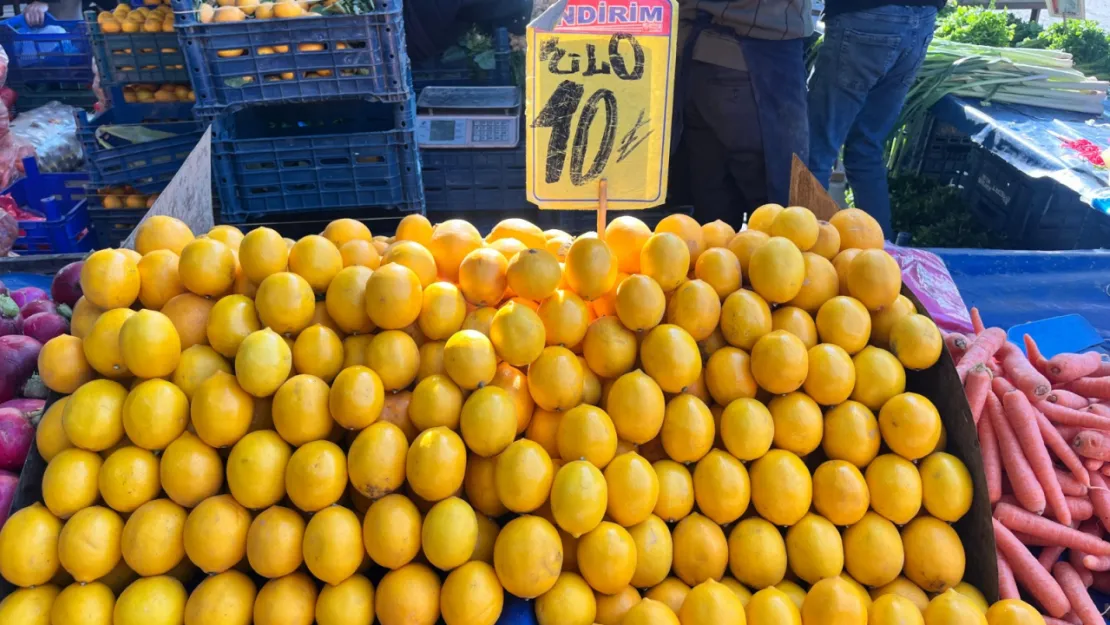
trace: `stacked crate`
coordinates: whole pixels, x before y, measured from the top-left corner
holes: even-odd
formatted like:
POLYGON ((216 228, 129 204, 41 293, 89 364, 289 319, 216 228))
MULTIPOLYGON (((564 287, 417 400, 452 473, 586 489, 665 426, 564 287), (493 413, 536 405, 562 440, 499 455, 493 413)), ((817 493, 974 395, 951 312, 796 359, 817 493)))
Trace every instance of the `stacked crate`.
POLYGON ((90 181, 88 195, 89 213, 100 247, 118 246, 130 233, 176 173, 203 133, 204 123, 194 119, 192 108, 194 96, 169 5, 152 0, 149 5, 132 8, 123 3, 112 12, 86 13, 86 22, 101 84, 110 106, 97 116, 78 113, 77 130, 85 152, 90 181))
POLYGON ((411 72, 405 46, 402 0, 299 0, 215 8, 198 0, 173 0, 177 31, 197 100, 195 115, 212 121, 212 172, 220 203, 214 216, 218 222, 250 226, 258 223, 321 221, 337 213, 365 220, 402 217, 406 213, 423 211, 424 202, 419 155, 414 138, 415 112, 411 72))
POLYGON ((94 80, 91 51, 86 24, 80 20, 57 20, 47 14, 43 29, 31 29, 21 15, 0 23, 0 43, 8 57, 8 69, 5 84, 17 93, 16 111, 24 111, 41 106, 53 100, 83 108, 91 108, 97 100, 92 88, 94 80))

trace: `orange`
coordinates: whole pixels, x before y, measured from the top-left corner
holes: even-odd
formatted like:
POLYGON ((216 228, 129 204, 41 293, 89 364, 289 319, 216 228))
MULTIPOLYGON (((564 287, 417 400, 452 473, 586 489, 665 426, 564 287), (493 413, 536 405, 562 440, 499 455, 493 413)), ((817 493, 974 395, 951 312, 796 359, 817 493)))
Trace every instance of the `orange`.
POLYGON ((655 327, 644 338, 641 344, 640 358, 645 372, 655 380, 663 391, 671 393, 682 392, 700 377, 702 370, 701 356, 696 343, 688 332, 676 325, 664 324, 655 327))
POLYGON ((157 310, 162 308, 168 300, 186 291, 179 277, 179 257, 171 251, 162 249, 152 252, 141 259, 137 265, 140 277, 140 285, 139 298, 144 307, 157 310))
POLYGON ((487 248, 474 250, 466 255, 459 266, 458 285, 467 301, 477 306, 496 306, 503 298, 507 284, 506 276, 508 264, 504 256, 495 250, 487 248))
POLYGON ((638 444, 646 443, 657 436, 664 422, 665 404, 663 393, 656 382, 642 370, 638 369, 620 376, 613 383, 604 407, 611 418, 619 438, 638 444))
POLYGON ((936 448, 941 432, 941 422, 939 414, 932 402, 925 397, 916 393, 901 393, 884 402, 878 416, 879 427, 884 441, 893 452, 911 461, 923 458, 936 448))
POLYGON ((918 515, 922 501, 922 480, 917 469, 911 462, 894 454, 885 454, 875 458, 867 467, 865 475, 871 499, 871 506, 878 513, 896 524, 905 524, 918 515))
POLYGON ((426 338, 437 341, 446 339, 461 328, 466 314, 466 302, 458 287, 450 283, 444 282, 436 282, 424 288, 422 308, 418 320, 419 325, 426 338))
POLYGON ((136 229, 135 250, 143 256, 158 250, 167 250, 179 255, 186 244, 194 239, 194 235, 188 226, 180 220, 166 215, 152 215, 141 222, 136 229))
POLYGON ((552 295, 558 286, 562 276, 562 271, 555 256, 546 250, 533 248, 523 251, 511 259, 506 270, 506 276, 508 287, 519 296, 528 299, 539 302, 552 295))
POLYGON ((371 241, 361 240, 352 240, 343 244, 339 249, 342 262, 344 267, 359 265, 372 269, 377 269, 381 263, 381 256, 371 241))
POLYGON ((1006 599, 995 603, 985 612, 988 625, 1035 625, 1043 622, 1043 618, 1037 610, 1023 601, 1016 599, 1006 599))
POLYGON ((459 278, 459 271, 460 265, 466 255, 482 246, 482 238, 476 229, 467 222, 457 219, 451 219, 440 224, 434 229, 427 248, 434 257, 440 274, 449 281, 457 282, 459 278))
POLYGON ((281 385, 273 397, 272 414, 274 428, 283 439, 294 445, 301 445, 314 440, 321 440, 327 437, 335 424, 331 417, 328 406, 330 392, 326 383, 314 376, 302 374, 292 377, 281 385))
POLYGON ((785 303, 797 296, 804 283, 806 269, 803 255, 791 241, 785 238, 773 236, 765 243, 752 252, 749 262, 748 278, 754 291, 770 303, 785 303))
POLYGON ((552 482, 550 504, 552 516, 560 528, 576 539, 597 527, 605 515, 608 493, 606 481, 601 472, 591 463, 583 460, 576 460, 567 463, 558 470, 552 482))
POLYGON ((80 283, 84 298, 101 309, 127 308, 136 300, 140 293, 141 281, 136 261, 117 250, 108 249, 95 252, 85 259, 81 272, 80 283))
POLYGON ((385 391, 401 390, 409 386, 416 377, 419 364, 419 349, 413 339, 403 331, 391 330, 376 335, 369 344, 367 354, 367 366, 377 374, 385 391))
MULTIPOLYGON (((307 573, 297 572, 270 580, 260 588, 255 601, 253 612, 253 622, 257 625, 278 625, 288 623, 311 623, 314 616, 315 605, 317 601, 317 592, 315 583, 307 573)), ((284 6, 292 10, 301 11, 300 7, 290 0, 274 3, 278 7, 274 14, 284 6)), ((288 16, 292 17, 300 14, 296 13, 288 16)))
POLYGON ((740 263, 741 271, 742 275, 747 275, 750 267, 750 257, 753 252, 770 238, 768 234, 759 230, 752 229, 748 229, 740 232, 730 240, 727 247, 737 258, 740 263))
POLYGON ((269 328, 253 332, 241 341, 235 360, 236 377, 242 389, 259 398, 268 397, 276 392, 289 376, 292 366, 292 352, 286 340, 269 328))
POLYGON ((847 278, 848 292, 861 302, 868 310, 877 311, 894 303, 900 292, 902 284, 900 267, 893 257, 881 249, 869 249, 861 252, 853 258, 848 268, 847 278))
POLYGON ((498 386, 491 385, 477 389, 468 397, 463 405, 459 419, 459 428, 464 441, 469 449, 480 456, 487 457, 494 457, 506 448, 513 440, 517 433, 517 423, 516 406, 510 394, 498 386))
POLYGON ((837 271, 840 286, 839 290, 841 294, 845 294, 849 293, 847 281, 849 269, 852 261, 862 250, 853 248, 848 249, 842 249, 832 260, 834 267, 837 271))
POLYGON ((219 573, 229 569, 245 557, 247 534, 251 520, 249 512, 239 504, 229 495, 219 495, 203 501, 189 513, 184 525, 184 542, 186 555, 198 568, 208 573, 219 573))
POLYGON ((669 232, 659 232, 650 236, 644 244, 640 254, 640 272, 657 282, 664 292, 671 292, 682 282, 686 279, 691 263, 691 254, 690 249, 682 238, 669 232))
POLYGON ((769 402, 768 407, 774 421, 774 442, 776 447, 793 452, 800 456, 806 456, 821 444, 823 425, 821 409, 813 399, 801 392, 792 392, 774 398, 769 402))
POLYGON ((316 512, 334 504, 344 494, 348 482, 347 463, 342 451, 336 444, 324 440, 310 442, 296 449, 286 464, 285 483, 288 498, 298 508, 306 512, 316 512))
POLYGON ((413 271, 419 278, 422 286, 426 287, 437 280, 437 268, 436 261, 431 252, 424 246, 411 240, 399 240, 389 246, 382 256, 380 262, 381 266, 393 263, 404 265, 413 271))
POLYGON ((530 308, 511 300, 497 311, 491 322, 490 331, 490 339, 499 357, 511 365, 520 367, 527 366, 539 356, 545 345, 545 332, 543 323, 539 315, 530 308))
POLYGON ((161 312, 170 319, 178 333, 183 351, 196 344, 207 345, 208 341, 206 331, 211 309, 214 307, 215 301, 190 293, 183 293, 169 300, 163 307, 161 312))
POLYGON ((676 213, 663 218, 655 227, 655 233, 673 233, 685 242, 688 248, 690 257, 690 264, 696 263, 697 259, 707 248, 702 227, 690 216, 676 213))
POLYGON ((142 310, 130 316, 119 328, 119 349, 124 365, 132 374, 142 378, 151 378, 169 376, 176 368, 180 359, 181 341, 171 320, 162 313, 151 310, 142 310))
POLYGON ((853 297, 837 296, 830 299, 822 305, 816 316, 816 325, 819 336, 823 342, 837 345, 850 354, 855 354, 867 346, 871 333, 871 317, 864 305, 853 297))
POLYGON ((899 295, 893 304, 882 309, 871 313, 872 322, 871 343, 879 347, 888 348, 892 326, 903 317, 917 313, 916 308, 912 301, 903 295, 899 295))
POLYGON ((266 277, 278 272, 286 271, 289 257, 289 250, 280 234, 271 228, 261 227, 247 233, 240 244, 239 257, 242 270, 247 279, 256 284, 260 284, 266 277))
POLYGON ((514 411, 516 418, 516 434, 523 433, 528 426, 534 409, 534 403, 527 386, 527 378, 522 371, 505 363, 499 363, 495 375, 490 384, 501 388, 507 392, 514 405, 514 411))
POLYGON ((711 396, 717 404, 724 406, 737 399, 754 397, 758 387, 751 373, 749 354, 740 349, 729 346, 716 350, 708 359, 705 369, 706 385, 711 396))
MULTIPOLYGON (((813 503, 816 510, 827 519, 838 526, 852 525, 858 522, 867 511, 870 503, 870 497, 864 477, 854 465, 842 460, 829 460, 818 466, 813 475, 813 503)), ((876 585, 886 584, 889 580, 876 585)))
POLYGON ((905 390, 906 383, 904 367, 890 352, 869 345, 853 357, 853 362, 856 372, 856 386, 851 395, 851 399, 858 401, 872 410, 878 410, 891 398, 905 390))
POLYGON ((897 529, 892 523, 874 512, 867 512, 860 520, 845 531, 843 537, 846 569, 853 578, 870 587, 878 587, 883 586, 895 580, 903 568, 904 560, 903 546, 897 529))
POLYGON ((884 237, 880 226, 876 220, 864 211, 856 208, 849 208, 837 212, 829 219, 829 223, 839 232, 841 244, 840 249, 844 250, 853 248, 857 249, 882 248, 884 237))
POLYGON ((807 252, 803 254, 803 258, 805 266, 805 277, 801 289, 795 297, 790 301, 790 305, 800 308, 811 314, 815 314, 822 305, 830 299, 837 296, 839 292, 839 279, 834 266, 830 261, 819 255, 807 252))
POLYGON ((909 314, 895 321, 890 330, 890 351, 898 358, 905 368, 913 370, 927 369, 936 363, 940 356, 943 345, 943 340, 934 322, 925 315, 909 314))
POLYGON ((528 439, 521 439, 512 443, 497 457, 495 471, 495 481, 497 494, 503 505, 514 512, 525 513, 534 511, 547 501, 554 475, 552 462, 548 454, 539 443, 528 439))
POLYGON ((166 495, 178 505, 192 507, 205 498, 216 494, 223 485, 224 478, 223 463, 215 450, 207 446, 195 435, 185 432, 165 449, 160 460, 160 480, 166 495))
POLYGON ((819 404, 826 406, 835 406, 847 400, 851 394, 856 382, 856 374, 850 355, 841 347, 835 344, 823 343, 808 350, 809 365, 808 371, 803 387, 805 392, 819 404))
POLYGON ((427 247, 430 242, 433 231, 433 227, 425 216, 417 214, 411 214, 406 216, 398 223, 395 234, 397 241, 414 241, 422 246, 427 247))
POLYGON ((603 522, 580 538, 577 547, 577 554, 578 567, 587 583, 597 591, 606 594, 614 594, 629 585, 636 570, 637 552, 635 543, 628 531, 615 523, 603 522))
POLYGON ((208 342, 217 352, 228 358, 233 358, 237 352, 242 341, 250 334, 262 328, 253 301, 244 295, 228 295, 218 300, 209 314, 207 328, 208 342))
POLYGON ((706 251, 715 248, 726 248, 728 243, 736 234, 735 230, 731 225, 719 219, 701 226, 706 246, 706 251))
POLYGON ((104 462, 100 469, 98 478, 100 493, 105 503, 114 510, 125 514, 133 511, 158 495, 161 490, 159 472, 159 462, 152 452, 138 447, 126 446, 114 451, 104 462))
POLYGON ((586 334, 590 319, 590 310, 578 295, 571 291, 559 289, 541 303, 537 312, 544 326, 545 332, 545 343, 550 346, 555 345, 570 348, 579 344, 586 334))
POLYGON ((720 316, 720 328, 724 339, 731 345, 749 351, 753 348, 758 339, 772 331, 772 315, 767 302, 760 296, 749 290, 741 289, 729 295, 722 305, 720 316))
POLYGON ((263 325, 282 335, 295 335, 311 324, 315 311, 315 296, 310 283, 298 274, 287 272, 279 272, 269 276, 259 285, 255 298, 255 304, 259 318, 263 325))
POLYGON ((240 386, 235 375, 217 372, 202 383, 195 392, 190 407, 192 425, 200 439, 210 446, 219 448, 232 445, 245 435, 250 428, 254 408, 252 396, 240 386))
POLYGON ((824 221, 819 221, 818 224, 819 229, 817 241, 809 251, 825 258, 831 260, 838 254, 841 248, 841 240, 839 231, 831 223, 824 221))
POLYGON ((640 272, 640 254, 644 245, 653 233, 644 222, 633 216, 624 215, 614 219, 605 227, 605 241, 617 258, 619 271, 631 274, 640 272))
POLYGON ((317 324, 309 327, 300 333, 294 343, 292 350, 292 359, 294 368, 298 373, 313 375, 322 379, 326 382, 331 382, 342 368, 344 354, 342 344, 337 334, 332 330, 322 325, 317 324))
POLYGON ((756 589, 772 587, 783 580, 786 572, 787 562, 786 546, 780 531, 773 525, 760 517, 753 517, 742 520, 734 526, 728 539, 730 570, 740 582, 756 589))
POLYGON ((864 602, 850 583, 838 577, 834 576, 816 582, 807 594, 801 610, 803 625, 862 625, 867 623, 867 611, 864 602))
POLYGON ((759 515, 777 526, 789 526, 798 522, 809 510, 812 500, 812 481, 809 471, 798 456, 786 450, 773 449, 750 465, 750 476, 752 487, 752 503, 759 515))
POLYGON ((923 502, 928 512, 939 519, 955 523, 969 511, 972 499, 971 478, 966 466, 956 457, 942 452, 935 452, 923 459, 920 465, 923 485, 923 502))
POLYGON ((689 472, 682 464, 668 459, 658 461, 653 464, 659 486, 659 492, 656 505, 652 512, 667 522, 672 522, 680 520, 688 515, 692 509, 695 502, 692 477, 689 472))
POLYGON ((603 410, 590 405, 580 405, 566 412, 560 420, 557 432, 557 444, 560 457, 567 461, 583 459, 602 469, 610 462, 615 454, 617 442, 616 432, 611 419, 603 410))
POLYGON ((216 575, 201 582, 190 595, 185 607, 185 621, 190 622, 208 622, 212 619, 220 619, 227 623, 245 624, 251 622, 256 589, 253 581, 242 572, 233 570, 216 575))
POLYGON ((49 340, 40 350, 37 361, 37 369, 45 385, 53 391, 64 394, 69 394, 94 377, 95 373, 84 355, 82 340, 74 336, 62 334, 49 340))
POLYGON ((366 284, 372 273, 371 269, 361 266, 351 266, 343 269, 334 277, 328 287, 325 299, 326 311, 342 331, 350 333, 365 333, 373 331, 375 327, 370 320, 365 303, 366 284))
POLYGON ((62 397, 52 403, 43 415, 36 432, 36 447, 43 459, 48 463, 55 455, 67 449, 73 448, 73 445, 66 436, 62 422, 62 416, 65 405, 68 401, 68 397, 62 397))
POLYGON ((637 353, 637 338, 631 331, 624 327, 616 317, 603 317, 590 324, 583 342, 583 353, 590 370, 604 378, 615 378, 630 370, 635 364, 637 353))
POLYGON ((67 438, 77 447, 91 451, 101 451, 113 447, 123 437, 122 410, 128 392, 120 384, 109 380, 93 380, 81 386, 69 397, 62 415, 62 425, 67 438))
POLYGON ((721 525, 733 523, 747 510, 750 500, 750 483, 748 474, 742 463, 727 452, 714 449, 699 460, 693 473, 695 500, 701 513, 721 525))
POLYGON ((604 242, 596 238, 579 237, 571 246, 566 256, 565 273, 568 286, 586 301, 595 300, 610 291, 616 284, 618 269, 618 262, 614 254, 604 242))
POLYGON ((313 576, 331 586, 335 586, 343 582, 355 574, 364 558, 360 521, 354 512, 341 506, 330 506, 313 515, 306 525, 303 537, 303 552, 305 564, 313 576))
POLYGON ((692 586, 709 579, 718 579, 722 577, 728 564, 728 547, 724 533, 720 527, 708 518, 698 513, 692 513, 677 524, 672 533, 672 539, 674 543, 674 557, 673 570, 675 575, 685 583, 692 586))
POLYGON ((685 281, 672 293, 667 307, 667 322, 685 329, 695 341, 705 340, 718 325, 721 313, 720 299, 711 285, 699 279, 685 281))
POLYGON ((773 237, 783 237, 788 239, 796 245, 798 249, 804 252, 809 250, 816 244, 819 234, 819 226, 816 218, 813 213, 804 207, 793 206, 786 208, 777 214, 771 224, 769 234, 773 237))
POLYGON ((368 227, 364 224, 354 219, 347 218, 343 218, 329 222, 322 233, 322 236, 339 248, 349 241, 358 240, 368 241, 372 240, 372 235, 368 227))
POLYGON ((909 580, 928 592, 942 592, 956 585, 963 577, 966 561, 964 549, 955 530, 948 524, 927 515, 917 517, 902 528, 901 537, 905 552, 905 564, 904 573, 909 580))
POLYGON ((422 564, 411 563, 388 573, 383 577, 375 593, 375 616, 385 625, 434 625, 439 617, 441 585, 438 576, 428 567, 422 564))
POLYGON ((656 326, 661 321, 666 308, 666 299, 662 289, 656 281, 645 275, 636 274, 622 280, 616 288, 615 311, 622 324, 629 329, 638 332, 646 331, 656 326))
POLYGON ((418 496, 430 502, 445 499, 457 491, 462 486, 465 475, 466 451, 462 439, 454 432, 441 426, 425 430, 413 441, 406 459, 406 474, 409 485, 418 496))
POLYGON ((774 432, 774 423, 770 411, 760 402, 753 399, 741 398, 728 403, 720 418, 720 438, 729 452, 739 459, 746 461, 754 460, 764 455, 772 444, 774 432))
POLYGON ((781 205, 770 203, 757 208, 747 216, 747 229, 769 233, 774 220, 784 209, 781 205))
POLYGON ((715 435, 715 426, 713 416, 704 402, 692 395, 681 394, 671 399, 667 404, 662 428, 660 434, 664 448, 671 459, 682 463, 697 462, 711 449, 715 435))
POLYGON ((545 593, 555 586, 561 571, 564 556, 558 531, 547 521, 540 517, 525 515, 513 519, 503 527, 496 540, 494 550, 494 567, 498 578, 503 586, 509 593, 522 598, 535 598, 545 593))
POLYGON ((81 449, 67 449, 56 455, 47 466, 43 476, 43 500, 50 513, 65 520, 82 509, 94 504, 98 497, 98 476, 102 466, 101 458, 97 454, 81 449))
POLYGON ((440 610, 446 625, 493 625, 501 615, 504 599, 504 592, 492 566, 485 562, 470 562, 449 573, 442 586, 440 600, 440 610))
POLYGON ((119 595, 114 607, 113 623, 120 625, 152 625, 156 623, 182 623, 186 600, 186 592, 179 580, 169 576, 160 576, 136 580, 119 595))
POLYGON ((741 287, 741 264, 735 254, 723 246, 713 246, 700 256, 695 265, 695 276, 709 284, 714 290, 722 301, 730 294, 741 287))
POLYGON ((95 321, 104 311, 90 302, 87 298, 81 296, 75 304, 73 308, 73 312, 70 321, 70 334, 77 338, 83 339, 87 334, 95 321))
POLYGON ((235 281, 237 273, 237 263, 233 249, 213 238, 194 239, 182 249, 179 265, 179 274, 182 282, 186 289, 195 294, 209 297, 221 295, 230 289, 235 281))
POLYGON ((496 373, 496 354, 492 343, 485 335, 473 330, 462 330, 452 335, 447 341, 444 347, 444 367, 449 377, 461 388, 471 390, 489 383, 496 373))
POLYGON ((528 248, 535 249, 543 249, 546 241, 545 235, 539 227, 524 219, 516 218, 508 218, 497 223, 486 238, 487 244, 510 238, 518 240, 528 248))
POLYGON ((751 350, 751 369, 756 382, 763 388, 775 394, 789 393, 801 387, 808 373, 808 355, 804 345, 796 336, 780 330, 762 336, 751 350))
POLYGON ((331 417, 342 427, 349 429, 362 429, 374 422, 380 415, 384 401, 384 386, 382 380, 375 371, 365 366, 355 366, 344 369, 336 376, 328 396, 328 404, 331 417))
POLYGON ((825 414, 824 434, 822 445, 826 455, 831 459, 845 460, 862 469, 868 465, 878 453, 880 444, 878 423, 873 414, 866 406, 854 401, 847 401, 834 407, 825 414))
MULTIPOLYGON (((622 623, 626 625, 676 625, 680 622, 671 606, 658 600, 650 599, 652 592, 648 592, 644 599, 630 608, 622 623)), ((677 583, 682 584, 677 580, 673 580, 677 583)))
POLYGON ((402 329, 418 320, 422 303, 422 287, 418 276, 402 264, 392 263, 381 267, 372 273, 366 283, 365 300, 366 310, 372 322, 378 327, 389 330, 402 329))
POLYGON ((422 523, 420 512, 408 498, 398 494, 390 494, 374 502, 366 512, 363 528, 363 535, 366 551, 374 562, 383 567, 394 569, 400 568, 412 560, 420 550, 422 523))
POLYGON ((777 308, 772 314, 772 329, 786 331, 798 337, 809 350, 818 344, 818 335, 816 325, 812 316, 804 310, 791 306, 783 306, 777 308))
POLYGON ((230 492, 237 502, 249 509, 264 509, 276 504, 285 496, 285 469, 292 452, 288 444, 275 432, 268 430, 263 430, 249 433, 237 442, 232 449, 227 461, 227 479, 230 492))
POLYGON ((529 366, 527 377, 529 390, 537 406, 546 410, 569 410, 581 401, 583 390, 583 374, 581 365, 575 355, 566 348, 555 346, 549 346, 544 349, 536 360, 529 366))

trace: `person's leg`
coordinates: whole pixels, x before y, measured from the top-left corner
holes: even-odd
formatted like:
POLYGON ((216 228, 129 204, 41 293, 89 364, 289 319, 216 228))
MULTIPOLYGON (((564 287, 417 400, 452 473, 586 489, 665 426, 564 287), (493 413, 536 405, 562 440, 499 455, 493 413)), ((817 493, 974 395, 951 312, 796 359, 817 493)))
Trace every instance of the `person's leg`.
POLYGON ((690 182, 697 220, 704 223, 719 218, 738 229, 742 224, 744 212, 765 202, 766 192, 762 142, 750 80, 747 73, 692 60, 688 69, 692 72, 685 104, 685 122, 684 135, 690 167, 690 182))
POLYGON ((809 167, 819 182, 827 188, 832 168, 850 130, 860 115, 870 92, 896 62, 903 47, 903 34, 906 29, 905 16, 909 11, 907 7, 888 6, 882 8, 837 15, 827 22, 825 40, 821 47, 809 85, 810 156, 809 167))
POLYGON ((868 95, 863 107, 845 140, 844 151, 844 163, 848 183, 852 190, 856 206, 866 211, 878 220, 887 239, 893 240, 895 235, 891 223, 891 208, 885 159, 885 145, 901 113, 906 96, 924 59, 933 31, 936 12, 930 7, 913 8, 912 30, 906 33, 902 50, 890 71, 877 82, 868 95))

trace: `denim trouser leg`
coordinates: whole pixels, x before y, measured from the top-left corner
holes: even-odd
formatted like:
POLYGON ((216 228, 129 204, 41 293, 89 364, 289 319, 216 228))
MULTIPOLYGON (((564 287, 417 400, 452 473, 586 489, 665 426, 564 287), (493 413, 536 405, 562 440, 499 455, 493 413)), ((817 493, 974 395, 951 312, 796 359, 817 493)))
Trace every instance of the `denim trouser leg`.
POLYGON ((809 102, 810 130, 810 168, 819 181, 827 187, 832 167, 842 146, 847 177, 857 205, 871 214, 881 223, 887 239, 893 239, 889 193, 883 147, 900 114, 907 93, 922 63, 935 26, 936 10, 931 7, 884 6, 879 8, 837 15, 828 21, 825 36, 810 83, 809 102))

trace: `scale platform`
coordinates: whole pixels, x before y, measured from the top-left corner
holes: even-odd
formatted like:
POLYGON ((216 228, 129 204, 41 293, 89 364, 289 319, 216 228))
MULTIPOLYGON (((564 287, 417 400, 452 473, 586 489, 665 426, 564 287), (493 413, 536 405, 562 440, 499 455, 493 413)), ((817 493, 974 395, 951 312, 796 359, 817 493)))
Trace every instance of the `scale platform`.
POLYGON ((422 90, 417 100, 416 140, 419 146, 425 149, 452 149, 515 148, 519 143, 522 106, 520 89, 513 87, 439 87, 431 86, 422 90))

